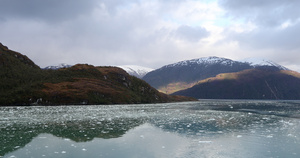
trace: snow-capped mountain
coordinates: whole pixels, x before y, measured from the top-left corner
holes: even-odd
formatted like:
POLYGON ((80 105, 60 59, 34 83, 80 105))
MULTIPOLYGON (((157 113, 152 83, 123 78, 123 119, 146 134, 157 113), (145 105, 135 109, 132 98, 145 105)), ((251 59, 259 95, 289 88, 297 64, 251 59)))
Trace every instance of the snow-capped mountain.
POLYGON ((289 69, 272 61, 270 60, 265 59, 261 58, 247 58, 239 61, 242 62, 248 63, 252 66, 256 67, 261 66, 273 66, 278 68, 282 70, 289 70, 289 69))
POLYGON ((49 69, 56 70, 62 68, 68 68, 72 66, 73 65, 69 65, 67 64, 64 63, 60 64, 56 66, 48 66, 43 69, 49 69))
POLYGON ((161 68, 153 71, 144 76, 143 79, 155 88, 160 89, 161 87, 165 87, 171 83, 192 83, 209 77, 213 77, 221 73, 236 72, 244 70, 254 68, 247 63, 231 60, 231 59, 222 58, 212 56, 214 57, 206 57, 197 59, 187 60, 168 65, 164 66, 161 68))
POLYGON ((135 76, 139 78, 143 78, 146 74, 154 70, 155 69, 140 66, 134 65, 125 65, 121 66, 117 66, 123 69, 129 74, 133 76, 135 76))
POLYGON ((256 59, 253 58, 241 61, 235 61, 230 59, 212 56, 213 57, 207 57, 183 61, 167 65, 161 68, 148 73, 142 78, 152 86, 164 92, 167 91, 169 92, 170 90, 169 87, 175 88, 184 87, 183 85, 190 85, 195 83, 199 81, 210 77, 214 77, 221 73, 227 73, 238 72, 247 69, 251 69, 259 67, 268 69, 273 70, 279 69, 280 70, 287 70, 287 68, 268 60, 256 59), (164 90, 168 88, 169 90, 164 90))

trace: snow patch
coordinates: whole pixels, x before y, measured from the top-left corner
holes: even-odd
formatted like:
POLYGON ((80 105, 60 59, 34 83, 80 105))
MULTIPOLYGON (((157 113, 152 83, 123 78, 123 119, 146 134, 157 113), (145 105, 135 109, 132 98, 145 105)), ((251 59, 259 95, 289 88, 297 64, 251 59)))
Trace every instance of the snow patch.
POLYGON ((136 65, 124 65, 122 66, 116 66, 120 68, 121 68, 127 72, 129 74, 137 77, 140 78, 144 77, 145 75, 151 71, 155 70, 154 69, 140 66, 136 65))
POLYGON ((261 58, 247 58, 240 61, 241 62, 242 62, 250 64, 250 65, 255 67, 260 66, 274 66, 280 68, 278 69, 287 70, 289 69, 276 63, 270 60, 265 59, 261 58))

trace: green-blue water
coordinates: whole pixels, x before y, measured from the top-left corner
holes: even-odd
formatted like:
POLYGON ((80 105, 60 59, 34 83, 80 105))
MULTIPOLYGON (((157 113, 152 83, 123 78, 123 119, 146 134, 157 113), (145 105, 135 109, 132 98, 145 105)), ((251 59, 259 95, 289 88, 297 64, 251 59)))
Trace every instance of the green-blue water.
POLYGON ((78 106, 32 107, 0 107, 0 157, 36 158, 47 157, 59 157, 74 158, 91 157, 116 158, 120 157, 137 158, 145 157, 154 158, 189 158, 193 157, 222 158, 230 158, 283 157, 296 158, 300 157, 300 101, 262 101, 240 100, 202 100, 198 102, 175 103, 163 104, 124 105, 78 106))

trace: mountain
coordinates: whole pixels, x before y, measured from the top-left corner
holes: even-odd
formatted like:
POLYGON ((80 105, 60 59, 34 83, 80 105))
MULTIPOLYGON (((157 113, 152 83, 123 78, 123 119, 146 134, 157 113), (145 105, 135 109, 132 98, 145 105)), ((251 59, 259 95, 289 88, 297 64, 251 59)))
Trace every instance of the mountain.
POLYGON ((68 68, 72 66, 73 65, 69 65, 67 64, 64 63, 60 64, 56 66, 48 66, 42 69, 51 69, 55 70, 63 68, 68 68))
POLYGON ((17 52, 10 50, 5 46, 0 43, 0 106, 21 105, 64 105, 87 104, 116 104, 139 103, 155 103, 193 100, 195 99, 178 96, 170 96, 159 92, 144 81, 128 74, 123 69, 115 67, 97 67, 85 64, 78 64, 69 68, 64 68, 56 70, 43 70, 27 57, 17 52))
POLYGON ((202 99, 283 99, 287 100, 289 99, 296 100, 300 100, 300 73, 288 70, 272 69, 265 67, 259 67, 259 68, 244 70, 240 72, 232 73, 226 73, 220 74, 215 77, 208 78, 200 81, 194 86, 188 89, 176 92, 173 94, 188 96, 197 98, 202 99))
POLYGON ((177 91, 189 88, 196 84, 200 80, 202 80, 210 77, 214 77, 220 73, 224 73, 237 72, 248 69, 252 69, 256 67, 269 67, 270 69, 274 68, 282 70, 287 70, 284 67, 267 60, 261 60, 260 63, 258 59, 254 64, 254 60, 240 61, 234 61, 230 59, 212 56, 213 57, 206 57, 197 59, 187 60, 168 65, 164 66, 161 68, 150 72, 142 78, 152 86, 158 89, 158 90, 167 94, 173 93, 177 91))
POLYGON ((153 71, 144 76, 143 79, 147 82, 152 86, 163 92, 168 94, 183 89, 188 88, 194 85, 198 81, 206 78, 215 76, 218 74, 228 72, 236 72, 252 68, 248 63, 244 63, 224 58, 214 57, 205 57, 207 58, 202 58, 190 60, 183 61, 168 65, 164 66, 161 68, 153 71))
POLYGON ((154 70, 155 69, 140 66, 134 65, 125 65, 121 66, 117 66, 123 69, 129 74, 139 78, 143 78, 146 74, 154 70))

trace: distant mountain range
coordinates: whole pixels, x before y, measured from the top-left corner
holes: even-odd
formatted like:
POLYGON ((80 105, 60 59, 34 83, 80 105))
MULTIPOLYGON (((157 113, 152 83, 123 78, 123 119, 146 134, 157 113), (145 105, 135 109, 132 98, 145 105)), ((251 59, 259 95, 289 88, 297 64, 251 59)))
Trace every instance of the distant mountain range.
POLYGON ((123 69, 115 67, 97 67, 85 64, 78 64, 68 68, 43 70, 27 57, 17 52, 11 50, 0 43, 0 106, 21 105, 58 105, 97 104, 121 104, 144 103, 156 103, 194 100, 193 98, 178 96, 171 96, 159 92, 144 81, 128 74, 123 69))
POLYGON ((133 65, 116 67, 97 67, 85 64, 79 64, 72 66, 65 64, 47 67, 42 69, 27 57, 17 52, 11 50, 0 43, 0 106, 17 105, 45 105, 104 104, 150 103, 156 103, 178 101, 186 101, 195 100, 191 97, 202 99, 300 99, 300 73, 290 70, 283 66, 269 60, 252 58, 240 61, 217 57, 208 57, 183 61, 167 65, 155 70, 148 68, 133 65))
POLYGON ((46 70, 50 69, 55 70, 63 68, 67 68, 72 67, 72 65, 68 65, 68 64, 63 63, 61 64, 60 64, 56 66, 48 66, 42 69, 46 69, 46 70))
POLYGON ((169 94, 174 94, 206 99, 287 99, 300 99, 300 74, 290 70, 283 66, 269 60, 253 58, 240 61, 234 61, 230 59, 215 57, 206 57, 197 59, 187 60, 164 66, 156 70, 150 72, 142 78, 160 91, 169 94))
POLYGON ((154 70, 155 69, 140 66, 134 65, 124 65, 122 66, 117 66, 119 67, 126 71, 127 73, 131 75, 139 78, 143 78, 146 74, 154 70))

